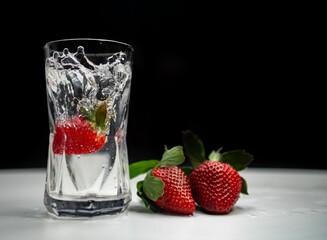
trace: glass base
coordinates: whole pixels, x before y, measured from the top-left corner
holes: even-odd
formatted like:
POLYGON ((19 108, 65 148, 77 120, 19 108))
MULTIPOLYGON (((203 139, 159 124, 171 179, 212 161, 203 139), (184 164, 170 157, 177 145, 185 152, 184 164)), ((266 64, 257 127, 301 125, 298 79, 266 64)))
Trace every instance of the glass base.
POLYGON ((50 197, 45 191, 44 200, 44 204, 47 209, 49 214, 57 218, 74 218, 93 217, 107 215, 112 215, 121 213, 126 210, 131 199, 128 195, 124 198, 109 200, 80 199, 75 201, 73 200, 62 200, 50 197))

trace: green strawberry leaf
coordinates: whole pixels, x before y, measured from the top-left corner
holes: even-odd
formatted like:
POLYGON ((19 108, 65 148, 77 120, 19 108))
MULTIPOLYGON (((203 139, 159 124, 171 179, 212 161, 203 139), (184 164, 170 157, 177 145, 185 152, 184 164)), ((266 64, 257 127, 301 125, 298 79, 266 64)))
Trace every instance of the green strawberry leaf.
POLYGON ((187 130, 183 132, 183 143, 185 151, 185 155, 190 159, 191 163, 193 166, 195 168, 206 160, 205 157, 205 151, 202 140, 197 137, 194 133, 189 130, 187 130))
POLYGON ((129 165, 129 169, 130 179, 134 179, 133 178, 145 173, 157 166, 159 162, 159 160, 142 160, 144 161, 139 161, 131 164, 129 165))
POLYGON ((164 194, 164 182, 159 178, 153 176, 151 170, 146 176, 143 182, 143 190, 145 194, 150 200, 155 201, 164 194))
POLYGON ((187 177, 190 177, 191 174, 194 169, 194 167, 190 166, 181 166, 180 169, 185 173, 187 177))
POLYGON ((163 167, 175 166, 180 164, 183 163, 185 159, 184 155, 183 148, 182 146, 176 146, 170 149, 167 149, 166 145, 165 147, 165 151, 163 154, 161 161, 160 161, 158 166, 163 167))
POLYGON ((241 193, 246 195, 250 195, 248 193, 247 187, 247 183, 243 177, 241 177, 242 183, 241 193))
POLYGON ((227 163, 231 165, 236 171, 240 171, 246 168, 253 160, 253 156, 245 151, 246 150, 232 150, 234 151, 225 152, 221 154, 220 162, 227 163))
POLYGON ((154 204, 145 194, 143 190, 143 182, 145 181, 141 181, 137 182, 137 196, 139 196, 142 200, 146 208, 147 208, 154 212, 161 212, 161 211, 158 207, 157 208, 154 204))
POLYGON ((143 180, 136 183, 138 184, 136 184, 137 192, 138 192, 142 193, 143 191, 142 187, 143 189, 143 180))
POLYGON ((95 113, 93 109, 88 109, 83 106, 82 105, 79 109, 80 113, 82 116, 83 117, 87 120, 91 122, 96 122, 96 120, 95 113))
POLYGON ((104 102, 96 109, 95 118, 96 122, 96 126, 102 130, 104 130, 106 127, 107 117, 108 115, 107 106, 106 102, 104 102))

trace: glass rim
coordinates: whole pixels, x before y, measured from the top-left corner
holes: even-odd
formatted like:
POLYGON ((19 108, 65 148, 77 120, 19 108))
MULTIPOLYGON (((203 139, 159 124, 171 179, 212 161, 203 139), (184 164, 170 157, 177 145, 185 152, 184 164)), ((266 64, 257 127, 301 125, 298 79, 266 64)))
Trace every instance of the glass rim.
POLYGON ((52 44, 63 42, 81 41, 97 42, 101 42, 114 43, 119 44, 125 46, 131 50, 133 53, 134 51, 134 50, 132 46, 130 44, 120 41, 108 39, 96 38, 67 38, 65 39, 59 39, 50 41, 45 43, 43 47, 44 48, 52 44))

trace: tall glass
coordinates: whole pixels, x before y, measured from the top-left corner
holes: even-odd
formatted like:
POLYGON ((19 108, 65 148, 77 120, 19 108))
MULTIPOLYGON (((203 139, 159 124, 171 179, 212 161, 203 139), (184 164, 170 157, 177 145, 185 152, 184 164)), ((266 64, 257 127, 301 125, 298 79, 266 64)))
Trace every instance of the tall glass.
POLYGON ((127 123, 132 71, 133 49, 130 45, 116 41, 97 39, 67 39, 49 42, 44 46, 45 56, 45 70, 49 123, 50 131, 47 170, 44 199, 44 203, 50 215, 58 217, 88 217, 120 213, 125 211, 131 199, 128 165, 128 156, 126 138, 127 123))

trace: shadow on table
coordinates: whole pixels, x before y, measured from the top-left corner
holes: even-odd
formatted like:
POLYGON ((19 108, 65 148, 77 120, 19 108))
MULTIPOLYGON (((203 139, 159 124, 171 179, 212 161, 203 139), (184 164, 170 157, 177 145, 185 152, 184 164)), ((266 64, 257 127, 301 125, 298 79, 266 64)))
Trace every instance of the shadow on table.
POLYGON ((14 210, 11 209, 5 210, 0 211, 0 216, 5 217, 13 217, 30 219, 34 219, 49 218, 49 216, 45 208, 35 208, 31 209, 27 208, 18 208, 14 210))
MULTIPOLYGON (((251 214, 255 209, 252 207, 238 206, 234 206, 231 212, 228 214, 227 215, 236 215, 251 214)), ((131 212, 142 214, 154 214, 153 212, 140 203, 140 205, 133 205, 129 206, 128 211, 131 212)), ((195 213, 198 213, 210 215, 225 215, 227 214, 213 214, 202 211, 198 206, 195 213)), ((168 215, 178 216, 180 215, 165 213, 159 213, 161 214, 168 215)), ((180 216, 182 216, 181 214, 180 216)))

